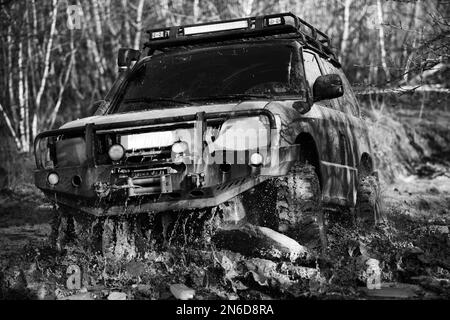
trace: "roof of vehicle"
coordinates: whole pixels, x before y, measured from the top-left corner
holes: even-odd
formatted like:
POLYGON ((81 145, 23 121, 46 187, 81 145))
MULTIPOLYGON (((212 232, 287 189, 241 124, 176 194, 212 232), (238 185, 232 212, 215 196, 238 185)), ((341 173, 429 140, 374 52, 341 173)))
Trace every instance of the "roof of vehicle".
POLYGON ((302 19, 291 13, 281 13, 268 15, 229 20, 216 22, 212 22, 181 26, 161 28, 148 30, 149 40, 144 46, 150 49, 150 54, 157 50, 163 51, 169 48, 202 44, 218 43, 229 40, 239 40, 260 38, 269 39, 298 39, 306 46, 318 52, 327 57, 335 63, 339 64, 331 46, 330 38, 324 33, 302 19))

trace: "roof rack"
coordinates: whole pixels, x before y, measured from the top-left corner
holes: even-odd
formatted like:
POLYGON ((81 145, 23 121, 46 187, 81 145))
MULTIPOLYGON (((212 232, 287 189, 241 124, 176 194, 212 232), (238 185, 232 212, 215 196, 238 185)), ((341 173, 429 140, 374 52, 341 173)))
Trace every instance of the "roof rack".
POLYGON ((143 45, 153 50, 160 48, 202 43, 223 40, 275 35, 293 34, 297 37, 302 38, 303 42, 310 47, 317 50, 337 62, 336 56, 332 50, 329 37, 324 33, 292 13, 282 13, 214 22, 162 28, 148 30, 149 40, 143 45))

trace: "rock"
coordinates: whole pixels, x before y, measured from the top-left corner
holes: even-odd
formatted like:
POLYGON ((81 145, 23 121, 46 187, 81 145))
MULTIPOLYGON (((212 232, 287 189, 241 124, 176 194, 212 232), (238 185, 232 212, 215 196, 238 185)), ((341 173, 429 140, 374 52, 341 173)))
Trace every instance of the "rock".
POLYGON ((126 300, 127 296, 126 293, 122 292, 113 291, 108 295, 107 300, 126 300))
POLYGON ((446 235, 449 234, 449 227, 447 226, 439 225, 435 225, 437 226, 432 226, 435 233, 442 234, 446 235))
POLYGON ((282 255, 286 255, 291 261, 293 261, 300 257, 307 256, 308 250, 293 239, 287 236, 266 227, 256 227, 261 234, 265 236, 270 244, 274 248, 271 250, 279 250, 282 255))
POLYGON ((54 294, 57 300, 60 300, 64 298, 65 296, 64 291, 62 289, 58 288, 54 291, 54 294))
POLYGON ((237 280, 235 281, 231 281, 232 285, 233 288, 237 291, 247 290, 248 288, 248 287, 244 285, 241 281, 237 280))
POLYGON ((411 277, 411 280, 425 288, 431 291, 438 293, 450 292, 450 280, 448 279, 442 278, 444 279, 437 278, 430 276, 418 276, 416 277, 411 277))
POLYGON ((288 289, 298 282, 296 279, 287 273, 281 272, 278 269, 278 264, 270 260, 257 258, 253 258, 245 261, 245 269, 247 274, 251 274, 254 281, 262 286, 267 286, 274 289, 284 291, 288 289))
POLYGON ((27 285, 27 280, 25 274, 23 270, 19 269, 19 267, 15 267, 12 272, 5 275, 5 279, 7 282, 9 287, 14 290, 19 291, 26 291, 27 285))
POLYGON ((382 283, 382 284, 380 289, 372 289, 364 288, 360 289, 364 292, 364 294, 370 297, 378 298, 395 299, 405 299, 416 298, 422 295, 422 290, 419 286, 415 285, 398 283, 382 283))
POLYGON ((213 237, 213 241, 219 248, 231 250, 249 256, 256 256, 264 258, 273 258, 277 259, 284 258, 294 261, 300 258, 308 259, 312 257, 308 249, 289 237, 266 227, 255 226, 247 223, 236 227, 224 229, 218 229, 213 237))
POLYGON ((415 247, 409 247, 405 249, 404 254, 407 255, 419 255, 424 253, 424 252, 421 248, 417 247, 413 246, 415 247))
POLYGON ((151 285, 145 284, 135 284, 131 286, 133 287, 132 288, 137 291, 137 292, 146 296, 151 296, 153 292, 153 289, 151 285))
POLYGON ((422 233, 431 234, 444 235, 448 235, 449 233, 449 227, 445 225, 427 225, 429 226, 420 227, 415 230, 416 232, 418 231, 422 233))
POLYGON ((133 261, 128 262, 125 267, 126 272, 130 275, 134 277, 140 277, 145 271, 145 264, 142 262, 133 260, 133 261))
POLYGON ((61 297, 57 299, 59 300, 95 300, 91 293, 87 292, 88 293, 81 293, 64 297, 61 297))
POLYGON ((37 290, 36 292, 36 296, 38 300, 43 300, 47 297, 48 293, 48 291, 45 285, 40 285, 37 290))
POLYGON ((366 282, 367 288, 372 289, 380 289, 381 287, 381 278, 380 261, 376 259, 371 258, 367 260, 366 259, 365 265, 366 263, 367 268, 364 273, 364 275, 366 282))
POLYGON ((256 282, 262 286, 269 286, 269 280, 275 275, 276 271, 277 264, 272 261, 264 259, 255 258, 244 262, 248 271, 252 274, 253 278, 256 282))
POLYGON ((170 291, 176 299, 181 300, 188 300, 193 298, 195 294, 195 290, 192 289, 188 287, 183 284, 174 284, 170 285, 170 291))
POLYGON ((300 279, 311 279, 317 276, 318 270, 314 268, 299 266, 294 265, 285 263, 283 263, 280 268, 280 272, 286 273, 292 275, 292 277, 300 279))

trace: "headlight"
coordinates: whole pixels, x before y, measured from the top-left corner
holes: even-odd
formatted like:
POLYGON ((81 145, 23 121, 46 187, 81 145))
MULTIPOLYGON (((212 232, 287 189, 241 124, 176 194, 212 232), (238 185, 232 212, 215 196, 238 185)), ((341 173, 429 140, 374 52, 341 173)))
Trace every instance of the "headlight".
POLYGON ((53 172, 51 173, 47 176, 47 180, 49 184, 54 186, 54 185, 58 184, 59 180, 59 175, 57 173, 53 172))
POLYGON ((122 145, 118 144, 114 144, 116 145, 112 145, 109 149, 108 154, 111 160, 116 161, 122 159, 125 153, 125 150, 122 145))
POLYGON ((266 117, 263 116, 259 117, 237 118, 228 120, 223 124, 218 136, 214 142, 215 150, 246 150, 265 149, 268 145, 270 137, 270 128, 266 117))
POLYGON ((188 144, 187 143, 183 141, 181 141, 174 143, 172 146, 172 152, 174 152, 176 154, 180 154, 186 152, 188 148, 188 144))

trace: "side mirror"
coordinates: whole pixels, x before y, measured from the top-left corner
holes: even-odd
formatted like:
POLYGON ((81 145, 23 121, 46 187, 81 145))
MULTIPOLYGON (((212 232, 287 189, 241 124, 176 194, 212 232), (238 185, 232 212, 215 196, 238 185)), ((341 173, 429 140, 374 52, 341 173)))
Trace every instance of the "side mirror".
POLYGON ((313 88, 313 93, 314 101, 319 101, 321 100, 337 98, 342 96, 344 92, 342 81, 341 77, 337 74, 328 74, 330 75, 319 76, 314 83, 313 88))
POLYGON ((104 115, 108 109, 109 105, 109 103, 105 100, 98 100, 100 101, 95 101, 92 105, 91 110, 93 110, 93 116, 102 115, 104 115))
POLYGON ((136 50, 128 48, 120 48, 118 52, 118 58, 117 62, 118 64, 119 70, 122 70, 127 69, 131 67, 133 61, 137 61, 139 59, 141 52, 138 50, 136 50))

